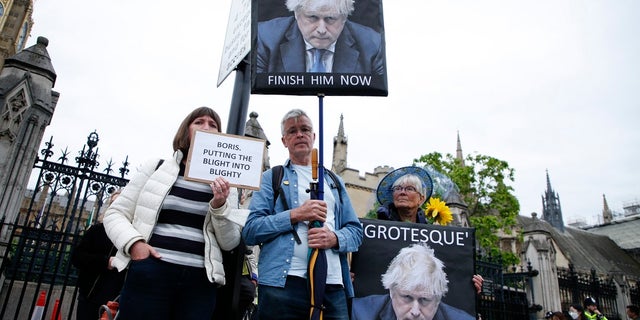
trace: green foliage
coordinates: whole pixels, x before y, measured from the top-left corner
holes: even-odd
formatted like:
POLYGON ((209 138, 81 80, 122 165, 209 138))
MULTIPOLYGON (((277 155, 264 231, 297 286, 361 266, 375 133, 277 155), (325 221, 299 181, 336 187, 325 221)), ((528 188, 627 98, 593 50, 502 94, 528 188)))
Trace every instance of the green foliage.
POLYGON ((513 194, 513 187, 507 184, 514 181, 514 169, 510 168, 508 162, 484 155, 468 155, 464 160, 464 166, 461 161, 450 154, 444 155, 434 152, 413 160, 414 164, 421 166, 428 165, 450 177, 452 181, 456 183, 462 198, 468 206, 468 210, 471 225, 476 228, 476 238, 481 248, 495 256, 501 256, 504 264, 509 265, 520 262, 516 254, 500 250, 498 232, 512 233, 519 210, 519 202, 513 194))
POLYGON ((367 213, 364 218, 371 219, 377 219, 377 209, 379 208, 380 204, 376 201, 373 208, 367 212, 367 213))
POLYGON ((515 254, 511 252, 503 251, 501 251, 501 257, 503 265, 504 266, 514 266, 519 265, 520 261, 519 257, 515 254))

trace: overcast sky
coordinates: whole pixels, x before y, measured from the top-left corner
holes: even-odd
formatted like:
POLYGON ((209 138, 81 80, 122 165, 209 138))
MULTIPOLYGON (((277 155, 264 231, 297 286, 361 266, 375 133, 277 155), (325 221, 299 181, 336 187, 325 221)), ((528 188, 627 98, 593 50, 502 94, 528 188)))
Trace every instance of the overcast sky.
MULTIPOLYGON (((405 0, 384 2, 389 97, 325 97, 324 102, 324 162, 330 168, 333 138, 337 132, 341 113, 349 143, 348 167, 359 170, 361 175, 385 164, 396 168, 411 164, 413 159, 431 152, 456 154, 456 134, 459 130, 464 154, 478 153, 506 160, 515 171, 515 194, 520 202, 522 215, 542 212, 541 197, 545 190, 547 169, 554 189, 559 194, 566 223, 581 218, 593 224, 602 213, 604 193, 612 210, 622 212, 623 204, 640 201, 640 129, 640 0, 450 1, 405 0)), ((236 74, 231 74, 220 87, 216 86, 231 0, 185 0, 171 4, 157 1, 36 0, 34 8, 34 25, 27 46, 35 44, 38 35, 49 38, 48 51, 58 77, 54 89, 61 94, 50 126, 46 130, 44 140, 53 136, 57 157, 66 146, 75 154, 94 130, 98 131, 102 166, 111 159, 119 166, 127 154, 133 167, 150 158, 170 156, 172 139, 181 120, 194 108, 206 104, 220 113, 225 131, 236 74)), ((316 96, 251 95, 248 112, 255 111, 270 141, 271 165, 282 163, 288 154, 280 141, 280 119, 287 110, 298 106, 317 119, 319 110, 316 96)))

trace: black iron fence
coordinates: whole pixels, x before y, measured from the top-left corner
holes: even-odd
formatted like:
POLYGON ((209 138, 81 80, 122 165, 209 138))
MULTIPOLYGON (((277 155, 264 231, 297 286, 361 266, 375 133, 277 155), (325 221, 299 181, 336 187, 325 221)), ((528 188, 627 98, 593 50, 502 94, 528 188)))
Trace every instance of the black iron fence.
POLYGON ((108 196, 129 181, 123 177, 129 172, 127 159, 124 161, 118 176, 111 175, 113 164, 110 160, 103 172, 99 172, 98 135, 94 131, 88 136, 87 143, 75 158, 76 166, 67 165, 69 153, 64 150, 56 162, 50 160, 54 156, 52 140, 45 143, 46 148, 42 150, 34 165, 34 172, 37 176, 36 186, 25 197, 21 210, 14 221, 1 221, 0 228, 4 239, 9 239, 0 244, 4 247, 0 272, 0 276, 2 280, 0 294, 0 319, 31 319, 33 314, 43 313, 45 319, 50 319, 53 313, 60 313, 63 319, 74 319, 73 313, 77 294, 75 283, 77 279, 76 269, 70 264, 72 250, 78 243, 83 231, 95 222, 108 196), (39 305, 39 298, 43 294, 44 306, 39 305))
MULTIPOLYGON (((54 154, 52 141, 46 142, 41 154, 34 164, 34 174, 38 174, 35 187, 25 198, 21 211, 14 221, 0 221, 0 229, 3 235, 8 234, 7 241, 0 244, 5 249, 0 268, 1 285, 0 296, 0 319, 30 319, 34 313, 42 313, 45 319, 51 319, 54 313, 62 314, 61 319, 75 319, 74 311, 77 294, 75 283, 77 279, 76 269, 70 263, 72 250, 78 243, 84 230, 94 223, 102 211, 105 199, 129 181, 123 177, 129 173, 127 158, 114 176, 113 164, 110 160, 103 171, 99 173, 98 135, 94 132, 89 135, 86 144, 75 159, 76 166, 67 165, 69 154, 65 149, 56 161, 51 160, 54 154), (43 293, 44 306, 35 306, 43 293)), ((477 302, 478 310, 484 320, 529 319, 532 312, 539 311, 541 307, 527 296, 531 286, 531 278, 537 276, 537 271, 528 266, 519 270, 505 270, 500 262, 478 254, 476 260, 476 272, 484 277, 485 281, 477 302)))
POLYGON ((532 287, 531 278, 538 276, 538 271, 532 269, 530 262, 519 270, 515 267, 505 270, 500 260, 494 260, 489 256, 481 256, 479 253, 476 257, 476 273, 482 275, 484 279, 482 291, 478 298, 476 303, 478 312, 483 320, 498 320, 529 319, 531 314, 541 310, 541 306, 536 304, 527 294, 528 290, 532 287))
MULTIPOLYGON (((610 320, 619 320, 621 319, 617 304, 617 288, 612 278, 599 278, 594 268, 589 273, 577 272, 571 263, 568 268, 558 268, 558 280, 560 292, 561 303, 563 310, 567 310, 571 304, 577 304, 582 305, 584 300, 588 297, 594 297, 598 304, 598 309, 610 320)), ((636 304, 638 299, 637 292, 637 286, 636 289, 636 304)), ((633 293, 632 295, 632 303, 633 301, 633 293)))

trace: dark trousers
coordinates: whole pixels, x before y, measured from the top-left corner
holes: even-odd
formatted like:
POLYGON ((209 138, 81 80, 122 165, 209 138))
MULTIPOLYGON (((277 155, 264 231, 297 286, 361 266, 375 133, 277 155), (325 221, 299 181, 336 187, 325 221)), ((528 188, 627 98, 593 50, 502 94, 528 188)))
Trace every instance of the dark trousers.
MULTIPOLYGON (((263 320, 292 320, 309 319, 310 303, 309 291, 306 279, 289 275, 284 288, 275 287, 271 286, 259 285, 258 290, 258 319, 263 320)), ((343 286, 327 285, 323 303, 326 308, 323 314, 323 319, 328 320, 332 319, 337 320, 349 320, 346 295, 343 286)))
POLYGON ((211 319, 216 303, 217 285, 210 282, 207 277, 204 268, 197 268, 172 264, 153 258, 148 258, 140 261, 134 261, 130 264, 128 274, 120 298, 120 310, 118 314, 118 320, 128 320, 151 319, 157 320, 164 319, 168 320, 173 319, 211 319))
POLYGON ((82 297, 78 297, 78 302, 76 312, 76 320, 94 320, 99 319, 99 309, 102 304, 107 304, 107 300, 101 303, 99 302, 90 301, 82 297))
POLYGON ((239 288, 235 288, 235 279, 231 278, 227 275, 227 282, 225 286, 219 288, 216 301, 216 309, 212 319, 216 320, 220 319, 229 320, 238 320, 243 319, 244 316, 251 307, 255 298, 256 287, 251 280, 249 276, 243 275, 239 281, 239 288), (234 315, 233 302, 234 294, 238 295, 237 300, 238 306, 235 314, 234 315), (234 290, 238 290, 237 294, 234 290))

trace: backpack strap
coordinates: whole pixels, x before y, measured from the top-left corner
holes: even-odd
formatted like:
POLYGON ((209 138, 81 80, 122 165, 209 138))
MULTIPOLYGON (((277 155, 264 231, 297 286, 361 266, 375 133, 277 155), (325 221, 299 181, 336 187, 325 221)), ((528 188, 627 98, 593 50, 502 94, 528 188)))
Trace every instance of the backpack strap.
MULTIPOLYGON (((273 202, 274 208, 279 197, 282 202, 284 209, 287 210, 289 209, 286 199, 284 191, 281 186, 281 184, 284 174, 284 169, 282 165, 277 165, 272 168, 272 187, 274 194, 274 198, 273 202)), ((291 230, 296 243, 301 244, 301 240, 298 235, 296 230, 291 230)))
POLYGON ((339 180, 335 173, 330 170, 327 170, 325 167, 324 171, 328 173, 331 179, 332 179, 335 186, 338 190, 340 205, 342 205, 343 201, 341 191, 341 185, 339 182, 339 180))
POLYGON ((274 207, 279 197, 281 197, 283 206, 285 210, 289 210, 284 191, 281 187, 281 183, 283 179, 284 173, 284 169, 282 165, 278 165, 272 168, 272 188, 274 192, 274 198, 273 203, 274 207))

